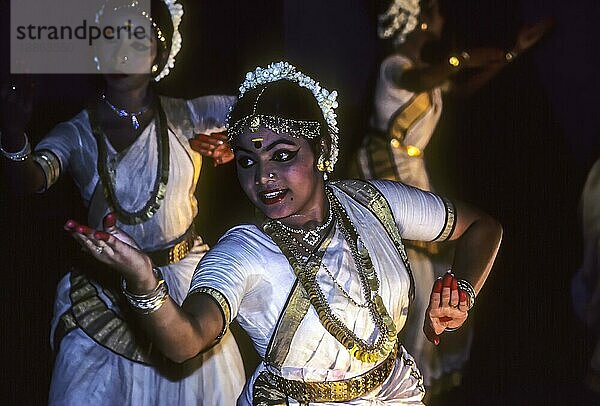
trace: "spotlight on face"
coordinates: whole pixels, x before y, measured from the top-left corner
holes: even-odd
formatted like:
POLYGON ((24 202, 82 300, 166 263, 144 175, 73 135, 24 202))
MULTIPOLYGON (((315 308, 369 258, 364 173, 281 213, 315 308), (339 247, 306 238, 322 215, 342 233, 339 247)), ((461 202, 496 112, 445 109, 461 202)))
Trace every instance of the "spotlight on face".
POLYGON ((264 127, 260 127, 256 132, 247 132, 236 138, 233 144, 236 158, 238 179, 242 188, 252 203, 267 217, 273 219, 282 219, 296 215, 302 216, 310 212, 315 206, 321 203, 318 197, 318 191, 323 188, 323 175, 315 168, 315 156, 307 140, 303 138, 276 133, 264 127))

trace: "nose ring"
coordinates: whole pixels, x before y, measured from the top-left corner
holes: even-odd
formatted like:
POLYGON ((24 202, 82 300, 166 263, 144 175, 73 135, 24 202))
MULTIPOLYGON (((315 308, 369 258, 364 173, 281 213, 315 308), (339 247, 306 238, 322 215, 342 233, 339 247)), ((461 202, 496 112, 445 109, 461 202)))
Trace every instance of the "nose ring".
MULTIPOLYGON (((268 173, 267 178, 270 181, 274 181, 275 179, 275 174, 273 173, 268 173)), ((255 182, 256 185, 260 184, 260 180, 259 182, 258 178, 255 182)))

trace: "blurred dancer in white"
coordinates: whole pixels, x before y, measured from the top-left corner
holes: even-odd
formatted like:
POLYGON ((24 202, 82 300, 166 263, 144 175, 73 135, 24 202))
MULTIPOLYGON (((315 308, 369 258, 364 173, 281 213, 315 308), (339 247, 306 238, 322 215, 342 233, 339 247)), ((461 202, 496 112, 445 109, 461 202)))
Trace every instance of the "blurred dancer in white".
MULTIPOLYGON (((100 55, 98 63, 141 63, 149 74, 106 74, 104 93, 78 115, 54 128, 36 147, 33 154, 24 132, 31 111, 31 90, 24 82, 11 84, 3 88, 3 128, 1 144, 14 192, 44 192, 65 172, 72 176, 88 209, 88 225, 109 230, 117 226, 127 232, 129 242, 148 254, 154 264, 162 270, 172 299, 180 304, 187 294, 195 267, 208 248, 194 230, 194 219, 199 210, 194 194, 204 156, 211 156, 218 165, 234 158, 222 134, 194 136, 194 129, 209 132, 223 126, 225 117, 235 97, 209 96, 187 101, 161 96, 155 93, 152 83, 166 76, 172 68, 181 45, 179 26, 183 13, 182 6, 173 0, 152 1, 152 24, 154 36, 120 43, 118 61, 111 61, 110 49, 100 55)), ((58 285, 51 333, 52 343, 56 356, 49 401, 50 405, 233 405, 240 393, 244 382, 243 364, 235 341, 230 333, 211 349, 182 366, 168 361, 154 349, 153 341, 132 322, 131 310, 124 304, 118 281, 100 262, 91 258, 83 263, 76 263, 58 285)), ((136 2, 121 3, 108 2, 102 10, 102 19, 131 20, 137 27, 148 17, 136 2)), ((64 226, 69 232, 86 231, 86 227, 71 220, 64 226)))

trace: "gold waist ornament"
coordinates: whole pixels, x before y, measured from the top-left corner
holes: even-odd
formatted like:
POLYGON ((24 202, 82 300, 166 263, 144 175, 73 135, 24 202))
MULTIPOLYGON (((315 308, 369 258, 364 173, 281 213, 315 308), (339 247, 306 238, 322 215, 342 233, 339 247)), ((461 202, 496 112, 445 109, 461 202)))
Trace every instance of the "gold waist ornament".
POLYGON ((270 386, 273 389, 302 403, 317 402, 340 402, 353 400, 361 397, 371 392, 383 384, 390 375, 395 365, 398 346, 395 346, 393 350, 384 361, 372 369, 358 376, 343 380, 326 382, 307 382, 296 380, 290 380, 274 374, 268 371, 262 372, 255 384, 255 405, 267 405, 271 403, 261 403, 260 396, 261 392, 271 390, 264 385, 270 386))

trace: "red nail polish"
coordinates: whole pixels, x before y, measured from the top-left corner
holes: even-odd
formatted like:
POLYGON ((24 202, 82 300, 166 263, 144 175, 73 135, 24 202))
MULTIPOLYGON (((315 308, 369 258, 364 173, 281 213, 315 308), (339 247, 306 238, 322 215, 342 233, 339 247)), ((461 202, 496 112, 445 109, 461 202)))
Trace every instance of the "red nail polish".
POLYGON ((71 219, 70 219, 65 223, 64 227, 65 229, 72 230, 78 225, 77 222, 71 219))
POLYGON ((450 288, 452 284, 453 277, 449 274, 446 274, 443 279, 443 287, 446 288, 450 288))
POLYGON ((85 234, 85 235, 89 234, 92 230, 92 229, 84 225, 80 225, 76 227, 76 231, 81 234, 85 234))
POLYGON ((107 228, 114 227, 116 223, 117 219, 116 215, 115 214, 111 212, 106 215, 103 220, 103 225, 105 229, 107 228))
POLYGON ((110 236, 111 235, 107 233, 102 231, 96 231, 94 234, 94 238, 95 238, 106 242, 109 238, 110 236))
POLYGON ((467 293, 464 291, 460 290, 459 293, 459 297, 461 302, 463 302, 467 301, 467 293))
POLYGON ((442 281, 440 280, 436 280, 435 284, 434 282, 433 291, 435 293, 441 293, 442 291, 442 281))
POLYGON ((458 286, 457 279, 455 278, 453 278, 452 281, 451 289, 454 290, 458 290, 458 286))

